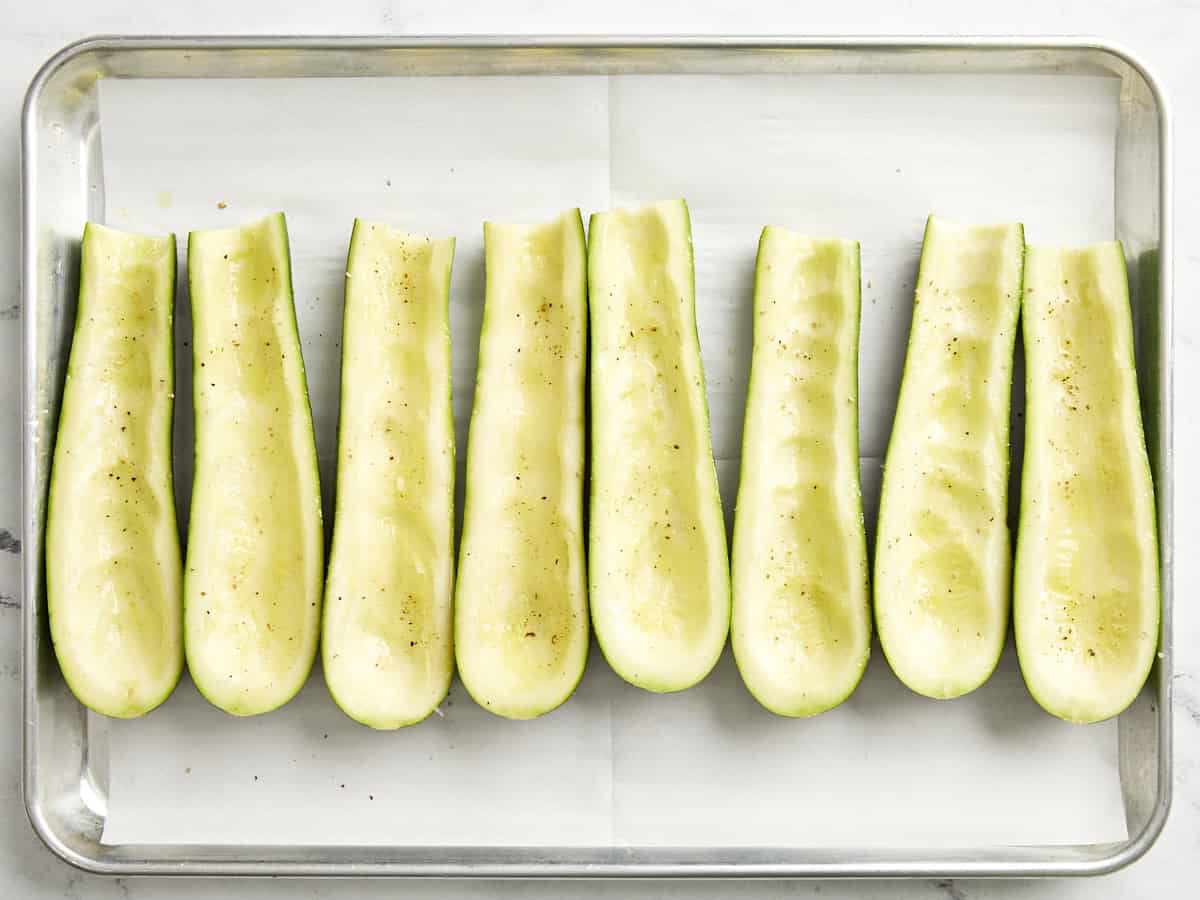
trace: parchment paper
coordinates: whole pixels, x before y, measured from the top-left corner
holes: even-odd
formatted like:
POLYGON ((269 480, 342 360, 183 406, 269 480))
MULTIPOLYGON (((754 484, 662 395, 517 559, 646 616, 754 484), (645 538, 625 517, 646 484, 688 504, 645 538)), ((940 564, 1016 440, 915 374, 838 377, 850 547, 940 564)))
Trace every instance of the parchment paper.
MULTIPOLYGON (((864 76, 416 78, 387 80, 103 81, 100 95, 108 224, 148 232, 173 230, 180 236, 177 432, 180 521, 186 522, 191 463, 190 342, 183 263, 188 229, 237 224, 278 208, 288 213, 295 288, 330 527, 344 257, 355 215, 458 239, 452 286, 455 404, 460 460, 464 459, 483 291, 482 220, 535 221, 577 204, 584 212, 684 195, 692 208, 699 322, 726 518, 732 520, 751 333, 751 277, 758 231, 767 223, 860 239, 863 256, 860 418, 864 497, 872 529, 879 474, 897 392, 924 218, 930 212, 974 221, 1021 220, 1031 241, 1081 242, 1111 238, 1118 82, 1083 76, 864 76)), ((93 742, 107 742, 107 770, 94 773, 107 794, 106 842, 641 845, 945 846, 1095 842, 1125 838, 1114 724, 1072 727, 1041 713, 1023 687, 1010 646, 988 685, 964 699, 940 703, 914 696, 893 677, 876 646, 864 683, 845 705, 816 719, 792 721, 767 714, 745 691, 728 654, 702 686, 677 696, 654 696, 621 683, 595 650, 578 694, 560 710, 532 723, 509 723, 479 710, 457 684, 437 716, 399 733, 375 733, 346 719, 328 698, 318 666, 299 698, 277 713, 241 721, 209 707, 186 680, 163 708, 136 722, 91 721, 93 742)))

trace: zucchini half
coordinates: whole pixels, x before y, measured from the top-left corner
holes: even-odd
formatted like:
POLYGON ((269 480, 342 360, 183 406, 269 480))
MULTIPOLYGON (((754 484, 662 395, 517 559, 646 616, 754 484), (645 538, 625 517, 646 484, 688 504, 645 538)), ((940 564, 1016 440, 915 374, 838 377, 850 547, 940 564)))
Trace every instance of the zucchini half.
POLYGON ((455 608, 455 648, 460 675, 469 694, 485 709, 511 719, 528 719, 547 713, 569 698, 582 677, 588 650, 588 609, 583 534, 584 413, 587 312, 584 236, 578 208, 539 226, 484 223, 486 290, 475 398, 469 433, 464 521, 455 608))
POLYGON ((121 718, 138 717, 162 703, 177 685, 183 665, 180 544, 174 502, 171 448, 174 388, 173 323, 176 259, 174 236, 144 238, 88 222, 82 241, 78 306, 59 421, 48 497, 45 562, 51 639, 65 680, 79 701, 100 714, 121 718))
POLYGON ((292 293, 288 237, 281 212, 240 228, 191 232, 188 261, 193 323, 195 434, 195 464, 184 583, 185 643, 188 668, 199 691, 217 707, 238 716, 267 712, 289 701, 306 681, 315 656, 319 631, 323 562, 323 532, 316 449, 292 293))
POLYGON ((887 452, 880 500, 874 583, 876 621, 883 650, 897 677, 915 692, 937 699, 958 697, 982 685, 996 667, 1005 641, 1010 605, 1011 549, 1007 524, 1010 408, 1014 345, 1022 283, 1023 229, 1019 224, 964 226, 930 216, 926 230, 914 300, 913 319, 896 414, 887 452))
POLYGON ((730 587, 727 545, 711 442, 704 376, 695 317, 694 279, 690 219, 685 201, 676 199, 641 208, 598 213, 590 218, 588 266, 591 319, 591 477, 589 578, 593 623, 601 650, 616 673, 634 685, 656 692, 680 691, 701 681, 718 661, 729 631, 730 587))
POLYGON ((1119 714, 1135 699, 1151 670, 1159 640, 1160 592, 1155 503, 1140 413, 1125 257, 1120 243, 1110 242, 1073 250, 1036 246, 1027 248, 1022 324, 1026 359, 1026 435, 1015 573, 1014 626, 1021 670, 1031 694, 1048 712, 1071 722, 1096 722, 1119 714))
POLYGON ((393 729, 427 718, 447 692, 453 672, 452 626, 454 441, 451 396, 451 357, 448 305, 454 238, 436 240, 400 231, 380 223, 355 220, 346 272, 335 516, 323 616, 322 660, 326 683, 336 703, 351 717, 374 728, 393 729))
POLYGON ((754 339, 732 553, 733 589, 732 643, 736 662, 749 691, 769 710, 786 716, 810 716, 827 710, 847 699, 862 678, 870 652, 871 622, 866 546, 859 475, 857 380, 860 293, 859 245, 855 241, 810 238, 782 228, 766 227, 759 242, 754 295, 754 339))

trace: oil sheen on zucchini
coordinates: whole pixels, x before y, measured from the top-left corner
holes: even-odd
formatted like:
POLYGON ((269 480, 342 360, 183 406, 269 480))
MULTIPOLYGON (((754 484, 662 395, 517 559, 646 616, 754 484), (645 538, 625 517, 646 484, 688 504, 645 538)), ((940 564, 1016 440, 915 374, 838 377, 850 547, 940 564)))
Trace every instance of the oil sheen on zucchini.
POLYGON ((862 677, 870 650, 871 621, 865 536, 859 478, 857 376, 860 287, 859 245, 854 241, 809 238, 782 228, 766 227, 760 238, 754 292, 754 342, 732 555, 733 593, 732 639, 735 658, 747 687, 766 708, 786 716, 808 716, 830 709, 848 697, 862 677))
POLYGON ((88 223, 83 236, 78 307, 63 396, 49 490, 46 537, 46 575, 51 636, 63 676, 78 700, 98 713, 121 718, 138 717, 162 703, 175 688, 183 665, 180 548, 174 502, 171 445, 174 388, 173 313, 176 266, 174 236, 144 237, 88 223))
POLYGON ((282 213, 243 227, 190 233, 188 263, 193 322, 195 465, 184 582, 186 655, 190 674, 201 693, 221 709, 240 716, 267 712, 285 703, 300 689, 312 666, 318 639, 323 568, 323 535, 315 442, 292 294, 288 238, 282 213))
POLYGON ((1014 623, 1020 665, 1030 692, 1047 711, 1071 722, 1095 722, 1117 715, 1134 700, 1150 672, 1159 638, 1160 593, 1154 497, 1140 414, 1127 276, 1122 246, 1114 242, 1073 250, 1032 246, 1027 251, 1022 323, 1026 362, 1026 436, 1015 576, 1014 623))
POLYGON ((355 221, 346 274, 336 507, 323 614, 322 660, 326 682, 335 701, 350 717, 376 728, 398 728, 428 716, 447 693, 453 670, 452 625, 454 448, 448 299, 455 240, 412 235, 377 222, 355 221))
POLYGON ((593 623, 601 649, 614 671, 630 683, 657 692, 685 690, 707 676, 722 652, 729 629, 730 587, 726 538, 711 443, 703 367, 696 328, 692 245, 688 208, 682 199, 636 209, 616 210, 592 215, 589 231, 589 288, 591 319, 591 478, 589 578, 593 623))
POLYGON ((1009 463, 1009 417, 1014 343, 1022 281, 1023 231, 1019 224, 963 226, 930 216, 927 225, 915 293, 912 325, 896 414, 886 457, 880 504, 874 582, 876 621, 884 653, 897 676, 915 692, 938 699, 957 697, 980 687, 994 669, 1004 645, 1010 604, 1011 547, 1006 519, 1009 463))
POLYGON ((571 695, 583 674, 588 648, 588 612, 583 531, 584 408, 587 317, 586 264, 582 220, 577 208, 544 225, 514 225, 489 222, 484 225, 486 286, 475 399, 470 428, 466 478, 466 500, 455 609, 455 648, 460 675, 468 692, 485 709, 508 718, 529 719, 553 710, 571 695))

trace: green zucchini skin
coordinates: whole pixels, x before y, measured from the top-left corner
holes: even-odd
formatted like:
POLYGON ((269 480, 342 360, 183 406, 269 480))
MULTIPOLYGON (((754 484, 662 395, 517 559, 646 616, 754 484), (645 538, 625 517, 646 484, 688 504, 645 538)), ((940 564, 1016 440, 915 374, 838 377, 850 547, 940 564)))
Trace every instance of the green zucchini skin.
POLYGON ((193 322, 195 434, 195 466, 184 582, 185 648, 190 675, 201 693, 219 708, 240 717, 267 712, 289 701, 304 683, 314 661, 318 641, 323 573, 323 530, 315 441, 292 293, 288 237, 282 212, 239 228, 191 232, 188 263, 193 322))
POLYGON ((742 461, 732 551, 733 589, 732 643, 736 662, 748 689, 769 710, 784 716, 811 716, 835 707, 849 696, 860 681, 870 653, 871 618, 865 533, 859 476, 857 380, 859 322, 861 301, 859 247, 854 241, 810 238, 782 228, 766 227, 759 241, 754 298, 754 343, 743 440, 742 461))
POLYGON ((78 306, 59 421, 48 498, 45 562, 51 639, 66 682, 79 701, 97 713, 117 718, 139 717, 164 702, 179 680, 183 664, 181 563, 172 474, 172 430, 174 387, 173 324, 176 260, 174 235, 147 238, 88 222, 83 235, 78 306))
POLYGON ((452 630, 454 445, 448 305, 454 238, 437 240, 400 231, 380 223, 355 220, 346 274, 336 504, 323 616, 322 662, 326 683, 336 703, 353 719, 377 729, 397 729, 425 719, 447 694, 453 672, 452 630))
POLYGON ((615 673, 632 684, 658 693, 685 690, 702 680, 717 662, 729 633, 730 583, 727 545, 712 451, 704 375, 696 327, 691 228, 686 202, 676 199, 637 209, 617 210, 592 215, 589 229, 588 264, 591 319, 591 477, 589 577, 593 625, 601 650, 615 673))
POLYGON ((1026 433, 1014 585, 1014 624, 1019 661, 1028 689, 1039 704, 1053 715, 1075 723, 1097 722, 1118 715, 1136 698, 1151 670, 1158 644, 1161 601, 1155 502, 1140 412, 1125 256, 1119 242, 1077 249, 1031 246, 1027 249, 1022 313, 1026 368, 1026 433))
POLYGON ((955 698, 983 685, 996 666, 1005 641, 1011 596, 1011 549, 1006 517, 1009 463, 1009 421, 1014 345, 1021 290, 1024 240, 1020 224, 964 226, 930 216, 926 230, 914 300, 912 328, 882 484, 875 561, 874 592, 876 623, 884 653, 897 677, 915 692, 937 699, 955 698))
POLYGON ((583 533, 583 488, 587 305, 586 259, 582 221, 577 208, 540 226, 485 223, 486 296, 480 341, 476 391, 469 433, 464 520, 455 605, 455 649, 460 676, 469 694, 486 710, 511 719, 528 719, 547 713, 569 699, 582 677, 588 650, 588 606, 583 533))

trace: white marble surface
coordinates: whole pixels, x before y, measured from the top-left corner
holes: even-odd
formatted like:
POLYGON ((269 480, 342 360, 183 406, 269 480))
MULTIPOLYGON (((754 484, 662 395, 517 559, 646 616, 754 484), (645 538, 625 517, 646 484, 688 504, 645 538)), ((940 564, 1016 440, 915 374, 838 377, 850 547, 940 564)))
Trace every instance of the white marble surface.
POLYGON ((1176 379, 1178 398, 1176 436, 1176 628, 1175 791, 1172 815, 1160 840, 1142 861, 1115 875, 1088 881, 990 882, 672 884, 668 883, 410 883, 315 881, 298 883, 263 880, 239 884, 236 895, 249 898, 422 896, 431 898, 508 896, 651 897, 802 896, 931 898, 1180 896, 1200 849, 1200 611, 1191 602, 1198 569, 1188 548, 1197 535, 1200 480, 1187 464, 1200 447, 1200 423, 1187 406, 1200 377, 1200 309, 1190 301, 1200 286, 1200 195, 1193 189, 1200 170, 1200 127, 1193 113, 1200 101, 1200 59, 1193 42, 1200 28, 1200 3, 1175 0, 1049 2, 1025 0, 983 4, 881 0, 824 4, 814 8, 781 0, 736 10, 742 3, 619 1, 600 3, 465 0, 444 4, 373 0, 211 0, 179 6, 142 0, 61 0, 55 3, 6 3, 0 36, 0 196, 11 213, 0 222, 0 413, 10 425, 0 433, 0 713, 10 726, 0 732, 0 896, 16 898, 202 898, 226 896, 230 887, 206 880, 110 879, 80 874, 51 857, 30 830, 22 807, 19 769, 20 675, 18 660, 19 498, 19 332, 17 224, 17 139, 20 104, 28 81, 41 61, 66 42, 94 33, 509 33, 1092 34, 1119 41, 1147 60, 1165 85, 1176 115, 1176 379))

